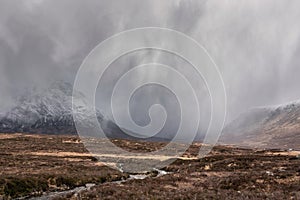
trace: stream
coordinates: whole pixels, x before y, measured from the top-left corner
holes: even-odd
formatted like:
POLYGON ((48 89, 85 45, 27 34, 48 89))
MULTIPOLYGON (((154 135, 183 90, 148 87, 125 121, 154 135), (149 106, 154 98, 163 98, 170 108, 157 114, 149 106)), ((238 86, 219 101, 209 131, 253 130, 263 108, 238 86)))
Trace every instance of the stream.
MULTIPOLYGON (((96 184, 90 183, 83 186, 77 187, 69 190, 53 192, 47 193, 39 197, 35 197, 29 198, 28 197, 18 198, 18 200, 24 199, 35 200, 47 200, 60 197, 65 196, 69 194, 73 194, 75 197, 79 195, 82 191, 86 191, 90 190, 93 186, 96 186, 96 184)), ((124 180, 110 182, 102 183, 105 184, 109 184, 113 183, 116 184, 120 184, 126 182, 130 180, 142 180, 146 178, 152 176, 149 174, 150 175, 142 174, 130 174, 128 178, 124 180)), ((162 176, 170 173, 163 170, 155 169, 153 170, 158 172, 158 173, 154 178, 162 176)))

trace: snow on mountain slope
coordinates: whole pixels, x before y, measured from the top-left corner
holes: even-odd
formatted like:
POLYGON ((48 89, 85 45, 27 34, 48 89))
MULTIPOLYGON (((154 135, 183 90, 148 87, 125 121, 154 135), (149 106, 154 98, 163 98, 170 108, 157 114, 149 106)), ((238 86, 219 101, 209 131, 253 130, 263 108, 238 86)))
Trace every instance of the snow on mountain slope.
POLYGON ((244 146, 266 147, 271 148, 300 148, 300 101, 296 101, 285 104, 275 106, 261 107, 253 108, 242 114, 238 118, 233 121, 224 129, 220 140, 222 143, 233 144, 238 144, 244 146))
MULTIPOLYGON (((17 105, 8 112, 0 114, 0 132, 18 132, 41 133, 66 134, 75 134, 76 130, 74 125, 72 112, 72 85, 64 82, 55 82, 47 89, 43 91, 31 91, 19 98, 17 105)), ((99 123, 105 128, 107 132, 114 132, 121 133, 120 129, 111 121, 107 119, 97 110, 97 115, 99 123)), ((79 116, 82 117, 82 121, 87 122, 93 113, 86 112, 86 109, 77 108, 75 112, 81 112, 79 116)))
POLYGON ((72 114, 71 94, 72 96, 72 85, 65 83, 55 83, 52 87, 42 92, 34 92, 28 93, 19 98, 17 106, 15 107, 9 112, 5 115, 7 120, 17 121, 21 121, 29 124, 34 122, 42 118, 58 117, 58 118, 72 114))

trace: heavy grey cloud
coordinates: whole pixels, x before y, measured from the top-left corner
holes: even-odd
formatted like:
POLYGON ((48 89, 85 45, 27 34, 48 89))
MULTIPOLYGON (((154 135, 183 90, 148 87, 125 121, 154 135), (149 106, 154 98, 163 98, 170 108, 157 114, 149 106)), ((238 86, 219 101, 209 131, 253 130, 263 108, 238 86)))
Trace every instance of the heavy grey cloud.
POLYGON ((290 2, 268 0, 266 1, 226 1, 222 3, 215 1, 210 1, 206 8, 202 18, 199 21, 198 26, 194 33, 199 41, 205 45, 216 61, 222 72, 227 89, 229 101, 229 115, 233 116, 249 107, 283 103, 283 102, 295 100, 300 98, 300 92, 298 89, 300 82, 298 78, 300 73, 299 62, 299 45, 300 27, 296 25, 300 18, 300 13, 298 9, 300 5, 299 1, 288 1, 290 2))
POLYGON ((118 32, 132 28, 148 26, 154 26, 170 28, 183 32, 193 37, 205 47, 213 58, 220 69, 224 79, 228 96, 228 120, 232 119, 239 113, 250 107, 281 103, 300 98, 299 81, 300 72, 299 61, 300 47, 299 43, 300 27, 296 25, 300 18, 300 2, 296 0, 287 1, 275 0, 258 1, 260 0, 246 1, 234 0, 230 1, 166 0, 162 1, 154 0, 139 1, 135 0, 116 0, 108 1, 86 0, 63 0, 59 1, 47 0, 28 0, 24 1, 10 0, 1 0, 0 5, 0 108, 4 111, 23 90, 32 86, 47 87, 52 81, 63 79, 69 81, 73 81, 77 70, 85 57, 96 45, 108 37, 118 32))

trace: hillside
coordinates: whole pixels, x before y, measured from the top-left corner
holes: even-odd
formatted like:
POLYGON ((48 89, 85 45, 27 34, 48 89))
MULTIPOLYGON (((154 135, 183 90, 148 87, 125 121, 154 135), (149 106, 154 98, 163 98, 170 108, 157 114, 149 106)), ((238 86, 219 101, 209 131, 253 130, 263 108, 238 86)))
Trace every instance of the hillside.
POLYGON ((236 119, 226 126, 220 139, 221 143, 232 144, 237 144, 243 146, 257 147, 276 148, 291 148, 300 149, 300 101, 296 101, 281 105, 265 107, 261 107, 253 108, 243 113, 236 119))
MULTIPOLYGON (((71 84, 59 81, 52 84, 50 87, 43 91, 37 91, 33 90, 25 94, 18 99, 17 105, 7 112, 0 114, 0 132, 5 133, 14 133, 18 132, 23 133, 35 133, 58 134, 76 134, 76 129, 73 121, 72 108, 72 86, 71 84)), ((111 135, 113 133, 120 134, 122 131, 111 120, 107 119, 97 110, 97 118, 105 132, 111 135)), ((88 123, 91 116, 91 114, 83 111, 80 114, 82 121, 88 123)), ((82 110, 78 109, 75 111, 79 112, 82 110)))

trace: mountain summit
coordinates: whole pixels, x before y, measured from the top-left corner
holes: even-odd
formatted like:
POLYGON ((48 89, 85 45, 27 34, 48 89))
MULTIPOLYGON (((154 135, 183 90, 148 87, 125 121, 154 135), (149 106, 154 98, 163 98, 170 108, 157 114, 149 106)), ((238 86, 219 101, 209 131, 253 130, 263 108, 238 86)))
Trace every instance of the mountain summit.
MULTIPOLYGON (((0 132, 11 133, 17 132, 36 133, 59 134, 75 134, 76 130, 73 119, 72 98, 73 89, 71 84, 59 81, 54 83, 48 88, 42 91, 33 90, 20 97, 17 102, 16 106, 9 111, 0 115, 0 132)), ((119 133, 122 131, 113 122, 107 119, 97 110, 97 118, 104 130, 107 134, 115 133, 119 133)), ((90 114, 83 112, 79 114, 81 115, 83 120, 89 120, 90 114)), ((79 108, 76 112, 80 111, 79 108)))

